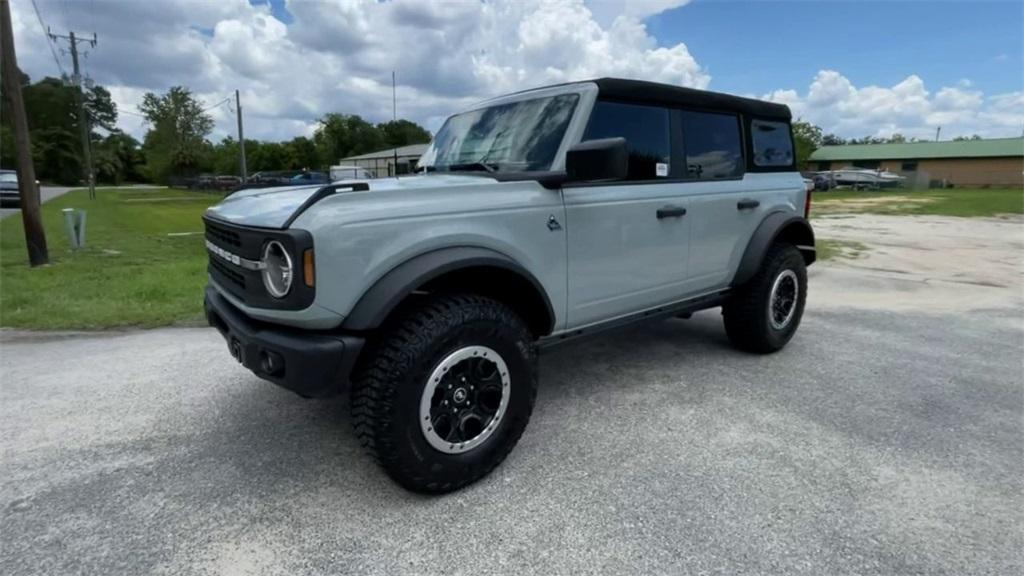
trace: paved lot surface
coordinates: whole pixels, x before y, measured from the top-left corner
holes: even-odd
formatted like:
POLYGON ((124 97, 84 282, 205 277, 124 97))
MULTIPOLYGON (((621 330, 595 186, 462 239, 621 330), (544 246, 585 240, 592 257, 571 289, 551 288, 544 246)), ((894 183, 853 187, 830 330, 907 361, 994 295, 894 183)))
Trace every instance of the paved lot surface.
POLYGON ((4 451, 0 469, 0 574, 594 574, 1020 574, 1024 568, 1024 320, 1020 279, 1002 288, 874 271, 870 255, 861 261, 813 268, 810 304, 799 334, 785 351, 766 358, 730 350, 715 311, 553 351, 541 361, 542 383, 533 420, 515 452, 491 477, 459 493, 439 498, 416 497, 397 488, 359 452, 343 401, 306 401, 261 382, 232 362, 212 329, 172 329, 85 337, 4 335, 0 351, 0 433, 4 451), (978 288, 1004 291, 981 306, 906 306, 901 301, 978 288), (845 297, 875 291, 879 299, 845 297))

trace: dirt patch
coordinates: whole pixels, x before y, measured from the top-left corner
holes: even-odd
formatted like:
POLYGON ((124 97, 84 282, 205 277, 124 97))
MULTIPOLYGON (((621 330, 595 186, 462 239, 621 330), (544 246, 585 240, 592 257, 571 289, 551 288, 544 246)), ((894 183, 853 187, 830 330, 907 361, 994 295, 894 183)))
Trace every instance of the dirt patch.
POLYGON ((893 195, 881 197, 876 196, 856 198, 832 199, 822 199, 814 203, 814 212, 820 214, 854 213, 878 210, 880 208, 896 211, 912 207, 933 203, 937 200, 935 197, 921 196, 893 195))
POLYGON ((845 243, 858 243, 868 247, 854 259, 832 259, 812 268, 814 304, 826 306, 849 306, 896 310, 915 310, 951 312, 1024 306, 1024 218, 966 218, 931 216, 894 216, 861 214, 854 217, 820 218, 813 223, 819 238, 845 243))

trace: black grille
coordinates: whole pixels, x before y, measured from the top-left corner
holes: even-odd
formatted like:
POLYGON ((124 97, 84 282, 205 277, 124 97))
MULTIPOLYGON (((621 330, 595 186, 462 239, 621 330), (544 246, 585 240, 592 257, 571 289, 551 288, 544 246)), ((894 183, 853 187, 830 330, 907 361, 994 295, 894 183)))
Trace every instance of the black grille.
POLYGON ((244 292, 246 284, 244 276, 232 268, 227 264, 218 260, 218 257, 211 254, 209 260, 210 267, 215 271, 223 278, 229 281, 244 292))
MULTIPOLYGON (((236 298, 243 304, 256 308, 269 308, 298 310, 309 306, 314 299, 315 289, 306 285, 301 281, 301 273, 286 298, 278 299, 269 295, 260 277, 260 272, 231 263, 218 254, 208 250, 208 271, 213 281, 223 290, 236 298)), ((269 239, 279 241, 290 254, 295 262, 300 262, 304 251, 313 247, 312 237, 309 232, 301 230, 284 230, 241 226, 204 216, 205 241, 234 256, 251 261, 258 261, 263 247, 269 239)))
POLYGON ((241 241, 238 233, 234 231, 210 222, 205 220, 206 231, 206 235, 208 239, 219 245, 225 245, 237 247, 241 246, 241 241))

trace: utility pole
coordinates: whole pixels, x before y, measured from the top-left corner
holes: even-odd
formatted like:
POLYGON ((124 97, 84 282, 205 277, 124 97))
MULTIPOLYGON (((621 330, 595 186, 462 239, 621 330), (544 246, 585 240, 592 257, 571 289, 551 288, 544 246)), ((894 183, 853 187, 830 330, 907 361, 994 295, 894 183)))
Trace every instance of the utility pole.
POLYGON ((73 74, 71 81, 75 88, 78 113, 78 121, 82 143, 89 194, 89 199, 95 199, 95 179, 91 152, 90 127, 84 104, 84 97, 82 84, 83 80, 80 70, 79 60, 78 43, 83 42, 89 43, 92 47, 96 47, 97 39, 94 32, 92 39, 86 39, 76 38, 75 33, 71 30, 67 36, 53 34, 48 31, 49 36, 54 40, 68 40, 73 64, 73 74))
POLYGON ((935 141, 938 142, 940 137, 941 126, 938 126, 936 130, 936 134, 935 141))
MULTIPOLYGON (((393 69, 392 74, 393 102, 393 126, 397 129, 397 108, 396 75, 393 69)), ((394 163, 394 174, 397 179, 398 177, 398 163, 397 146, 393 147, 394 163)))
POLYGON ((240 97, 239 90, 235 89, 238 136, 240 155, 240 175, 244 183, 247 179, 247 167, 243 129, 242 110, 240 102, 240 97))
POLYGON ((0 72, 2 79, 2 88, 8 104, 14 130, 20 203, 30 267, 48 264, 48 251, 40 214, 40 200, 31 153, 31 146, 14 45, 9 0, 0 0, 0 72))

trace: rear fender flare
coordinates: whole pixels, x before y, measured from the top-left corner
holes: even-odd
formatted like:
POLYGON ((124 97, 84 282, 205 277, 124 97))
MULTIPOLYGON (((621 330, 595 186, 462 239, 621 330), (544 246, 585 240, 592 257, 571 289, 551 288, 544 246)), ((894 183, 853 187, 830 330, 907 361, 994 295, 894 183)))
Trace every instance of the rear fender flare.
POLYGON ((788 241, 795 245, 802 254, 807 265, 812 264, 816 258, 814 234, 809 222, 801 216, 785 212, 775 212, 768 215, 757 228, 749 241, 730 286, 734 287, 744 284, 752 278, 760 268, 769 247, 778 240, 788 241))

